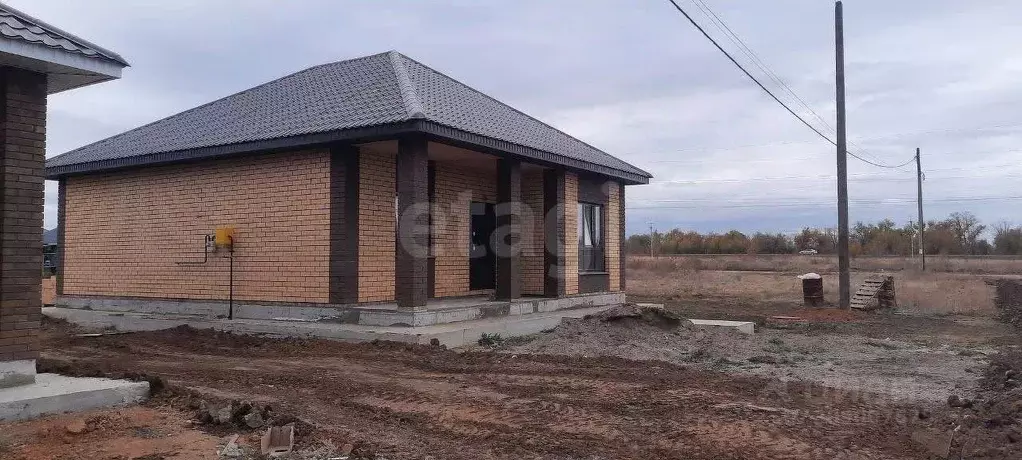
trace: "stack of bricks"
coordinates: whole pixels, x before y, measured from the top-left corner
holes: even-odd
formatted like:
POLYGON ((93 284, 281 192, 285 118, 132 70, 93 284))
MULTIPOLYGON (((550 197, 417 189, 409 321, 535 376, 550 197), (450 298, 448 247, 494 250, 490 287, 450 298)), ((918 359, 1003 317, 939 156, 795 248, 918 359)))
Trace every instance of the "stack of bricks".
POLYGON ((522 288, 522 294, 533 295, 544 295, 544 253, 545 249, 544 232, 544 205, 543 170, 537 169, 531 169, 522 171, 522 194, 523 208, 521 248, 522 288))
POLYGON ((470 293, 469 280, 469 249, 471 217, 470 212, 470 202, 495 203, 497 175, 495 163, 492 168, 471 168, 448 162, 436 162, 436 169, 434 215, 434 233, 433 237, 435 258, 435 297, 466 295, 470 293))
POLYGON ((621 271, 620 256, 621 245, 620 218, 621 207, 620 204, 620 184, 614 181, 607 181, 608 198, 605 216, 606 226, 605 224, 606 234, 605 244, 606 252, 606 266, 609 276, 609 291, 620 291, 621 271))
POLYGON ((225 250, 210 254, 205 264, 196 263, 203 260, 204 237, 220 226, 235 226, 234 259, 234 300, 298 302, 327 302, 329 293, 330 221, 329 152, 318 150, 180 164, 65 178, 62 202, 64 253, 62 296, 105 296, 208 300, 227 300, 229 288, 229 261, 225 250))
POLYGON ((395 301, 396 213, 396 150, 384 149, 376 150, 365 148, 360 156, 359 174, 358 257, 358 302, 395 301))
MULTIPOLYGON (((46 76, 14 68, 2 68, 0 72, 0 150, 0 206, 2 213, 0 224, 0 252, 2 256, 2 271, 0 275, 0 362, 35 360, 38 354, 38 332, 41 315, 41 269, 42 263, 41 230, 43 222, 46 97, 46 76)), ((0 386, 30 383, 35 380, 33 373, 24 375, 22 381, 0 381, 0 386)))
POLYGON ((570 295, 577 294, 579 290, 579 283, 578 274, 579 270, 578 225, 578 175, 566 171, 564 181, 565 196, 564 201, 564 225, 565 283, 565 294, 570 295))

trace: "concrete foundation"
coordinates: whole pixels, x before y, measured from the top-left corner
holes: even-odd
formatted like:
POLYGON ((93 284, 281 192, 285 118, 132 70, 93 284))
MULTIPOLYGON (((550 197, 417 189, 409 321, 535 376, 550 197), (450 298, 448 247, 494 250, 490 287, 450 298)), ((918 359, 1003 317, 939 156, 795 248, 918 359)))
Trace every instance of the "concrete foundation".
POLYGON ((36 362, 33 358, 28 360, 0 361, 0 389, 22 385, 31 384, 35 382, 36 374, 36 362))
POLYGON ((482 334, 499 334, 504 338, 533 334, 556 327, 564 317, 578 318, 603 311, 614 305, 601 306, 481 319, 426 326, 370 326, 353 324, 321 322, 241 319, 231 320, 196 316, 115 312, 49 307, 43 309, 44 315, 65 320, 89 328, 103 328, 112 327, 122 331, 138 331, 166 329, 182 325, 198 328, 207 328, 243 334, 262 334, 271 336, 310 337, 359 342, 363 341, 382 340, 422 344, 430 344, 434 339, 444 346, 453 347, 476 344, 482 334))
POLYGON ((35 383, 8 388, 0 389, 0 421, 12 421, 30 419, 44 415, 84 411, 92 409, 121 406, 135 403, 145 400, 149 394, 149 382, 136 382, 95 378, 76 378, 46 373, 35 375, 35 383))
POLYGON ((718 327, 731 328, 745 334, 753 334, 755 330, 755 322, 718 320, 710 320, 690 319, 689 321, 694 325, 698 327, 718 327))
MULTIPOLYGON (((337 305, 234 302, 234 319, 256 320, 322 322, 370 326, 405 326, 418 327, 509 316, 518 316, 572 309, 618 305, 626 300, 623 292, 574 295, 556 298, 525 298, 508 301, 496 301, 478 297, 431 299, 424 310, 399 309, 395 303, 337 305)), ((227 302, 217 302, 109 297, 85 297, 59 296, 55 305, 63 308, 113 312, 198 316, 211 319, 227 317, 227 302)))

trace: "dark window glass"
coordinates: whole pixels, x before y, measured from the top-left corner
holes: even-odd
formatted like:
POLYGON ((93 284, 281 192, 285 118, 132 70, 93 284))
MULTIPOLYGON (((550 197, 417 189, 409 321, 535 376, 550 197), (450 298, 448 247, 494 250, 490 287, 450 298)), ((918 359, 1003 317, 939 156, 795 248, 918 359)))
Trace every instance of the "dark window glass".
POLYGON ((579 271, 605 271, 605 254, 603 236, 604 214, 602 205, 587 203, 579 203, 578 228, 579 258, 579 271))

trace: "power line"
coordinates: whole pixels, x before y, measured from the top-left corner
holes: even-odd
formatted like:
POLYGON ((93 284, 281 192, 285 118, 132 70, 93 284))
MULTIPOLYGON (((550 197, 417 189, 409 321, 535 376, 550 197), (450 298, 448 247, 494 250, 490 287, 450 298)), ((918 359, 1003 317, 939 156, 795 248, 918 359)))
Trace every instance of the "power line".
MULTIPOLYGON (((808 144, 813 142, 807 141, 786 141, 782 142, 761 144, 749 144, 726 147, 695 147, 691 148, 660 151, 651 154, 658 155, 673 154, 698 151, 707 152, 730 152, 758 148, 808 144)), ((1009 149, 1005 150, 992 150, 977 152, 962 150, 936 152, 927 155, 960 155, 964 154, 975 155, 980 155, 1002 153, 1008 153, 1022 151, 1022 149, 1009 149)), ((687 158, 685 159, 655 160, 647 160, 647 162, 672 163, 699 162, 705 162, 705 159, 695 158, 687 158)), ((788 160, 815 160, 819 157, 788 158, 788 160)), ((882 137, 874 137, 868 139, 882 139, 882 137)), ((770 158, 769 161, 777 161, 770 158)), ((760 161, 755 159, 750 161, 760 161)))
MULTIPOLYGON (((801 97, 774 72, 737 34, 727 24, 722 18, 718 15, 702 0, 692 0, 696 5, 717 29, 743 52, 750 60, 754 64, 778 85, 795 99, 801 106, 815 117, 830 132, 836 133, 836 129, 830 125, 828 121, 820 115, 801 97)), ((848 144, 852 145, 860 155, 868 155, 876 161, 880 161, 878 157, 850 140, 848 144)))
MULTIPOLYGON (((715 209, 738 209, 761 208, 806 208, 829 207, 833 204, 829 202, 801 202, 755 203, 737 203, 730 201, 722 204, 709 206, 715 209)), ((897 199, 873 200, 852 200, 849 204, 877 206, 910 206, 916 204, 916 198, 901 198, 897 199)), ((629 209, 647 210, 652 209, 706 209, 712 201, 694 202, 681 202, 676 204, 649 206, 630 206, 629 209)), ((927 203, 956 203, 1019 200, 1022 196, 1006 196, 1004 197, 980 197, 945 199, 934 199, 926 200, 927 203)))
POLYGON ((756 65, 761 70, 776 83, 790 94, 832 133, 836 130, 822 117, 804 100, 779 78, 759 56, 724 22, 722 18, 718 15, 702 0, 693 0, 697 6, 712 23, 756 65))
MULTIPOLYGON (((693 19, 675 0, 668 0, 689 22, 739 69, 752 80, 765 92, 792 115, 822 138, 837 147, 836 142, 832 140, 798 114, 779 98, 746 69, 693 19)), ((902 167, 914 161, 914 157, 902 165, 894 166, 882 164, 867 160, 845 149, 847 154, 863 162, 877 167, 893 169, 902 167)))
MULTIPOLYGON (((926 201, 929 202, 947 202, 970 201, 988 201, 997 200, 1018 199, 1022 197, 1018 196, 974 196, 970 197, 950 198, 938 198, 926 201)), ((906 202, 916 203, 916 197, 902 196, 890 197, 866 199, 866 198, 851 200, 850 201, 862 204, 865 203, 891 203, 906 202)), ((691 203, 707 203, 722 202, 721 199, 713 198, 702 199, 700 198, 689 198, 685 199, 640 200, 639 201, 645 203, 680 203, 684 204, 691 203)), ((799 205, 804 203, 793 202, 799 198, 794 197, 790 200, 778 201, 747 199, 737 200, 729 199, 724 203, 745 204, 762 204, 766 205, 775 204, 788 204, 799 205)), ((828 201, 819 203, 831 203, 828 201)))
MULTIPOLYGON (((747 178, 737 179, 702 179, 661 181, 657 183, 680 185, 695 185, 707 183, 741 183, 753 181, 757 182, 790 181, 796 180, 801 181, 830 181, 836 179, 836 176, 823 175, 818 176, 782 176, 747 178)), ((1005 174, 993 176, 961 175, 928 177, 927 181, 942 180, 985 179, 991 179, 1014 178, 1022 177, 1022 174, 1005 174)), ((857 177, 861 178, 856 182, 869 181, 915 182, 917 178, 893 177, 885 177, 863 174, 861 175, 851 175, 848 177, 857 177)))

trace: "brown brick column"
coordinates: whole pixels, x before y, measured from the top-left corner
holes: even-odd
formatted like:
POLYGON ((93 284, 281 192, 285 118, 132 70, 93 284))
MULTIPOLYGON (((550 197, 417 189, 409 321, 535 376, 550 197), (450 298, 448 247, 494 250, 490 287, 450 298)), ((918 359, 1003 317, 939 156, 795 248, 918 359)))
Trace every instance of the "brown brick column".
POLYGON ((357 147, 346 145, 330 148, 330 258, 329 303, 356 303, 358 299, 358 254, 359 232, 358 228, 359 190, 359 151, 357 147))
POLYGON ((498 162, 496 221, 496 230, 494 236, 494 249, 496 256, 495 295, 498 300, 509 300, 521 297, 521 277, 522 271, 520 255, 521 251, 521 166, 519 161, 504 159, 498 162))
POLYGON ((55 274, 55 293, 57 297, 63 295, 64 269, 63 269, 65 242, 65 222, 66 200, 66 179, 60 179, 58 182, 58 198, 57 221, 57 243, 56 258, 53 263, 56 267, 55 274))
POLYGON ((620 272, 619 276, 620 282, 620 289, 623 293, 626 289, 626 252, 627 244, 625 228, 626 222, 625 218, 626 214, 625 209, 625 184, 621 183, 618 188, 619 192, 619 202, 618 206, 619 210, 619 229, 618 227, 620 242, 620 272))
POLYGON ((428 160, 427 143, 424 137, 415 136, 399 139, 396 172, 396 183, 398 206, 398 214, 396 248, 396 299, 399 308, 417 309, 425 307, 428 297, 429 215, 428 176, 428 160))
POLYGON ((565 295, 565 245, 562 239, 565 223, 563 207, 565 196, 565 179, 564 170, 546 169, 543 176, 544 240, 544 297, 560 297, 565 295))
POLYGON ((35 382, 35 360, 39 354, 37 338, 41 314, 41 287, 42 253, 41 230, 43 221, 45 141, 46 75, 6 67, 0 69, 0 206, 2 213, 0 220, 0 298, 0 388, 35 382))

